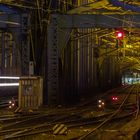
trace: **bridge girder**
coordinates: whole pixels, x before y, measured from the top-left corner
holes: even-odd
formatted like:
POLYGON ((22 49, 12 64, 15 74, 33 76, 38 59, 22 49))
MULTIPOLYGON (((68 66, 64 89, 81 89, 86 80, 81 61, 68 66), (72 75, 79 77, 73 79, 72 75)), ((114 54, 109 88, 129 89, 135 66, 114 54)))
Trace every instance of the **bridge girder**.
MULTIPOLYGON (((57 20, 58 26, 58 27, 63 28, 92 28, 96 27, 109 28, 119 28, 123 26, 123 27, 127 27, 138 28, 140 27, 140 14, 127 14, 123 15, 117 14, 113 14, 109 15, 105 14, 106 15, 100 14, 92 14, 74 15, 65 15, 56 14, 52 15, 52 18, 55 18, 57 20)), ((53 24, 53 22, 50 23, 53 24)))

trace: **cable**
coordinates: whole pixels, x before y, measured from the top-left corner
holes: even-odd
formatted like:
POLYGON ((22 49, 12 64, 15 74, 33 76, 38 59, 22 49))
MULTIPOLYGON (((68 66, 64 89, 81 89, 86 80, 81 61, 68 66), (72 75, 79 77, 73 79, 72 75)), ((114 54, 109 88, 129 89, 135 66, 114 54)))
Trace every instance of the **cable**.
POLYGON ((130 25, 130 22, 140 25, 140 22, 136 22, 125 20, 121 19, 108 15, 102 15, 108 17, 109 17, 113 19, 114 19, 125 22, 130 25))
POLYGON ((24 8, 33 10, 37 10, 38 9, 32 6, 25 6, 17 4, 8 3, 0 2, 0 4, 6 4, 4 5, 12 6, 20 8, 24 8))
POLYGON ((39 22, 41 32, 42 34, 42 28, 43 30, 41 19, 40 8, 39 1, 37 0, 36 1, 38 14, 39 22))
POLYGON ((69 5, 75 7, 78 5, 74 4, 73 4, 67 1, 63 0, 57 0, 57 1, 68 4, 69 5))
POLYGON ((29 32, 31 44, 32 51, 34 64, 36 67, 36 62, 35 58, 34 47, 32 35, 32 31, 30 30, 29 32))

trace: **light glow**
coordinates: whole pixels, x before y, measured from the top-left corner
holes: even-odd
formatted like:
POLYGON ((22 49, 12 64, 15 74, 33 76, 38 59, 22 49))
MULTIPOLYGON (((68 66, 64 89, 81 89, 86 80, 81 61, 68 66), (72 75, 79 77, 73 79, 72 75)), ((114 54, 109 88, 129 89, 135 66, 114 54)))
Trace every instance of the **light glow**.
POLYGON ((129 44, 125 44, 127 45, 124 47, 129 48, 133 48, 133 46, 129 44))
POLYGON ((11 102, 13 101, 9 101, 9 104, 13 103, 11 102))
POLYGON ((16 77, 8 76, 0 76, 0 79, 20 79, 20 77, 16 77))
POLYGON ((102 105, 104 105, 104 102, 102 102, 102 105))
POLYGON ((117 101, 118 99, 118 97, 112 97, 113 102, 114 101, 117 101))
POLYGON ((123 39, 124 37, 124 31, 122 30, 118 30, 117 32, 116 30, 116 35, 117 39, 123 39))
POLYGON ((121 38, 123 35, 120 31, 117 35, 118 38, 121 38))
POLYGON ((19 86, 19 83, 0 83, 0 87, 4 87, 11 86, 19 86))
POLYGON ((101 100, 98 100, 99 103, 101 103, 101 100))

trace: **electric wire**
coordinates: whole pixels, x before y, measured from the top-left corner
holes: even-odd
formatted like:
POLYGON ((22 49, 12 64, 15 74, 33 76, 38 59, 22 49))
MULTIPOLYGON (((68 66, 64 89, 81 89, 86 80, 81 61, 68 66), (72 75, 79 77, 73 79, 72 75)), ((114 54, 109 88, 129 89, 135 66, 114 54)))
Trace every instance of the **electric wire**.
POLYGON ((39 9, 34 6, 29 6, 25 5, 27 6, 24 5, 11 3, 7 2, 8 3, 2 2, 0 2, 0 4, 4 4, 10 6, 17 7, 18 8, 22 8, 34 10, 35 10, 39 9))
POLYGON ((42 34, 43 26, 42 28, 41 16, 40 11, 41 13, 40 8, 39 1, 37 0, 36 1, 38 14, 39 22, 41 32, 42 34))
POLYGON ((33 57, 34 66, 36 66, 36 61, 35 57, 34 46, 32 34, 32 30, 29 31, 29 32, 31 44, 32 53, 33 57))

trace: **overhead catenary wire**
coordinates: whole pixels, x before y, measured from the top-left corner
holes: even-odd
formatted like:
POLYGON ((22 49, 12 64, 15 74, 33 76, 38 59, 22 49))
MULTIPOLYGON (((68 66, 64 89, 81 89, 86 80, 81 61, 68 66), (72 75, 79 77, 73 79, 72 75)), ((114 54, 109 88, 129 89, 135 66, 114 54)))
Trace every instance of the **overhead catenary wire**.
POLYGON ((104 15, 102 16, 110 17, 110 18, 118 20, 124 22, 122 23, 127 23, 127 24, 132 26, 132 23, 140 25, 140 22, 135 22, 131 20, 129 21, 125 19, 126 20, 118 18, 117 18, 110 15, 104 15))
POLYGON ((41 33, 42 33, 43 28, 41 20, 41 15, 40 11, 41 13, 40 8, 39 1, 37 0, 36 1, 38 14, 39 22, 41 33))
POLYGON ((31 6, 23 5, 16 3, 17 4, 8 2, 7 3, 3 2, 0 2, 0 4, 4 4, 10 6, 17 7, 18 8, 22 8, 34 10, 38 10, 37 9, 35 6, 31 6))
POLYGON ((31 45, 32 52, 34 65, 36 66, 36 61, 35 57, 34 46, 32 34, 32 31, 30 29, 29 33, 30 37, 31 45))

